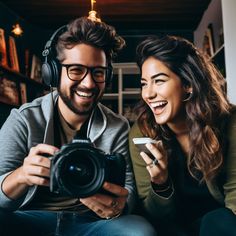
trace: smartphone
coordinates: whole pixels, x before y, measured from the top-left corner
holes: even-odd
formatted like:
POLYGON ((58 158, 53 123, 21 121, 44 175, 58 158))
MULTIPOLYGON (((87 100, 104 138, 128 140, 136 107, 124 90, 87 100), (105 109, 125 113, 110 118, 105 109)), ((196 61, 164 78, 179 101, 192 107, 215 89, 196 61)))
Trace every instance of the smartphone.
POLYGON ((135 145, 136 146, 137 146, 141 153, 141 151, 142 151, 149 155, 152 155, 150 151, 149 151, 145 145, 145 144, 150 143, 154 143, 154 144, 158 142, 159 141, 146 137, 141 137, 139 138, 133 138, 133 142, 135 145))

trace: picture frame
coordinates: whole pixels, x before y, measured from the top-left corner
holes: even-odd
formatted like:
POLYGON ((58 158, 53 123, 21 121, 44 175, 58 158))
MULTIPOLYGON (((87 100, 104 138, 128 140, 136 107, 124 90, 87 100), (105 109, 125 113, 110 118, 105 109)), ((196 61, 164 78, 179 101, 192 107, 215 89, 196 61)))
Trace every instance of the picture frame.
POLYGON ((203 38, 202 49, 204 54, 210 57, 212 57, 214 55, 215 49, 213 34, 213 28, 212 24, 209 24, 206 30, 203 38))
POLYGON ((40 83, 42 83, 42 75, 41 68, 42 64, 40 58, 34 54, 32 56, 32 60, 31 69, 30 78, 40 83))
POLYGON ((223 44, 224 46, 224 36, 223 27, 221 27, 218 32, 218 48, 222 47, 223 44))
POLYGON ((10 68, 15 71, 20 72, 18 57, 16 45, 15 40, 15 38, 11 36, 9 36, 9 54, 10 64, 10 68))
POLYGON ((21 100, 21 104, 23 104, 27 102, 27 88, 25 83, 20 83, 20 90, 21 100))
POLYGON ((6 43, 5 38, 5 34, 4 29, 0 28, 0 65, 7 66, 8 66, 7 56, 6 43))
POLYGON ((20 105, 20 101, 19 96, 17 84, 15 82, 4 77, 0 77, 0 102, 4 102, 3 103, 15 106, 19 106, 20 105))

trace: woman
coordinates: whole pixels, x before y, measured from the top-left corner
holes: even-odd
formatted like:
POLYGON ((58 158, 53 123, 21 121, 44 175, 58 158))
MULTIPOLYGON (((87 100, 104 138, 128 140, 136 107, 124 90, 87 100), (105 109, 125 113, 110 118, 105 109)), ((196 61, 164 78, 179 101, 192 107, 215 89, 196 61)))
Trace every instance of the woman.
POLYGON ((141 90, 142 100, 140 106, 140 115, 130 132, 130 150, 140 202, 146 215, 159 230, 163 229, 163 235, 236 235, 236 112, 235 107, 229 103, 226 94, 226 81, 209 60, 188 41, 180 37, 168 36, 159 37, 152 36, 140 43, 137 48, 138 65, 141 71, 141 90), (148 137, 159 141, 155 144, 145 144, 152 155, 139 150, 133 143, 133 138, 148 137))

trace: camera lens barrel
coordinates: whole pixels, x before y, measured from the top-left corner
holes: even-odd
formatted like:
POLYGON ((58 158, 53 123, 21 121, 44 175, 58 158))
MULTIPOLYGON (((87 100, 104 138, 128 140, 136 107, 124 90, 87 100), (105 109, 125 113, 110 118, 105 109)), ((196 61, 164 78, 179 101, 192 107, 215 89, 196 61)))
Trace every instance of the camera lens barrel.
POLYGON ((52 157, 51 162, 50 190, 61 195, 71 196, 83 198, 93 195, 102 189, 104 181, 112 182, 117 184, 124 185, 125 179, 125 167, 126 169, 125 161, 123 156, 119 154, 115 155, 106 155, 102 150, 95 148, 92 144, 88 144, 84 143, 71 143, 63 146, 59 152, 52 157))

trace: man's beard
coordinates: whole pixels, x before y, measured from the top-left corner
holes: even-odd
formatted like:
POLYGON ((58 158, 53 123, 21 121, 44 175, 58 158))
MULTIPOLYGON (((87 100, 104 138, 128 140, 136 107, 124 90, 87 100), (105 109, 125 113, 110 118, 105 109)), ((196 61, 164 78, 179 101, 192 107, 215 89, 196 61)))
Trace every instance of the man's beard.
MULTIPOLYGON (((98 90, 94 91, 95 97, 96 98, 89 107, 81 106, 77 106, 71 101, 73 101, 72 97, 75 92, 73 89, 70 89, 70 93, 69 97, 59 86, 58 91, 59 95, 67 107, 73 112, 78 115, 84 115, 82 116, 89 115, 91 113, 96 106, 99 100, 98 97, 98 90)), ((77 96, 76 94, 75 96, 77 96)))

